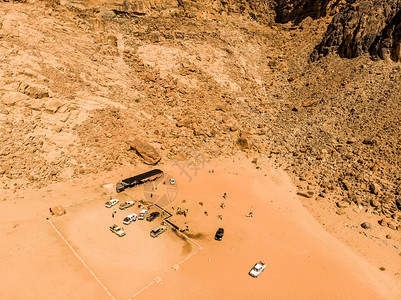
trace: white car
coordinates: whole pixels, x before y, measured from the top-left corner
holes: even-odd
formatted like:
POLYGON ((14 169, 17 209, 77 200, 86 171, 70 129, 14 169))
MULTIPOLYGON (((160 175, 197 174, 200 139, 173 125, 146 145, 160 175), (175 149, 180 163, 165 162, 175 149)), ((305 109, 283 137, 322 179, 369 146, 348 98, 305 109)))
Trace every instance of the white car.
POLYGON ((175 179, 174 178, 170 178, 169 182, 170 182, 171 185, 174 185, 175 183, 175 179))
POLYGON ((263 272, 266 266, 266 264, 260 261, 259 262, 255 264, 255 265, 251 270, 249 273, 249 275, 255 278, 257 278, 260 273, 263 272))
POLYGON ((131 214, 129 215, 123 219, 123 224, 128 225, 129 225, 131 222, 136 221, 137 218, 137 214, 131 214))
POLYGON ((141 211, 139 215, 138 220, 143 220, 145 217, 147 213, 147 211, 148 210, 145 209, 141 210, 141 211))
POLYGON ((108 209, 109 208, 117 204, 118 202, 119 204, 119 200, 117 199, 112 199, 108 201, 107 201, 105 205, 108 209))

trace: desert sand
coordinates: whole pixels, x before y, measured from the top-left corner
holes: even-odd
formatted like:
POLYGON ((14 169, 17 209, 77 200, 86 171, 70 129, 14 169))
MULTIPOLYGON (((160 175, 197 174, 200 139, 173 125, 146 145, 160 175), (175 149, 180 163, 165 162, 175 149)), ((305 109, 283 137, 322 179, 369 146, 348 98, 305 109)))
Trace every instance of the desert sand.
POLYGON ((302 205, 296 195, 296 189, 285 173, 264 163, 257 170, 248 158, 238 158, 230 160, 215 160, 205 164, 191 165, 183 161, 159 166, 165 173, 164 181, 170 176, 176 179, 176 185, 163 184, 163 180, 129 189, 117 195, 102 186, 149 169, 140 169, 127 166, 120 171, 100 174, 73 182, 60 183, 37 191, 25 191, 20 194, 10 194, 1 204, 1 248, 0 267, 4 275, 0 293, 3 299, 155 299, 161 297, 169 299, 401 299, 401 285, 393 278, 378 269, 327 232, 302 205), (131 213, 140 211, 137 205, 124 211, 118 210, 112 219, 113 208, 105 208, 104 204, 111 196, 121 201, 145 199, 157 202, 174 215, 170 220, 184 229, 187 224, 189 230, 183 233, 190 239, 185 239, 168 228, 167 232, 154 239, 149 236, 150 229, 160 223, 160 217, 151 223, 139 220, 129 225, 122 225, 122 218, 131 213), (268 265, 258 278, 249 277, 248 273, 254 264, 260 260, 268 265), (121 239, 107 229, 113 222, 123 227, 127 234, 121 239), (67 213, 62 216, 50 216, 48 207, 63 205, 67 213), (225 233, 222 241, 213 240, 218 227, 224 227, 225 233), (188 209, 188 216, 174 214, 178 206, 183 210, 188 209), (167 199, 163 197, 169 188, 173 188, 167 199), (149 198, 149 191, 154 191, 154 196, 149 198), (245 216, 253 211, 253 217, 245 216))
POLYGON ((0 0, 0 266, 2 277, 0 299, 225 299, 401 299, 401 212, 400 91, 399 7, 395 0, 377 1, 345 1, 289 0, 244 1, 108 0, 0 0), (140 212, 139 204, 124 211, 104 207, 110 197, 126 200, 144 200, 153 212, 159 210, 155 203, 173 215, 169 220, 185 231, 180 233, 168 226, 168 231, 153 240, 148 232, 162 220, 138 221, 123 227, 127 234, 121 238, 110 232, 109 226, 115 223, 122 226, 122 220, 127 214, 140 212), (119 180, 151 169, 150 164, 165 171, 164 179, 115 194, 114 186, 119 180), (266 270, 255 280, 247 274, 259 259, 267 264, 266 270), (59 206, 67 210, 64 216, 51 216, 49 209, 59 206), (214 241, 214 235, 219 226, 225 229, 223 241, 214 241), (205 159, 191 164, 185 156, 196 160, 198 154, 205 159), (176 178, 176 185, 169 184, 169 177, 176 178))

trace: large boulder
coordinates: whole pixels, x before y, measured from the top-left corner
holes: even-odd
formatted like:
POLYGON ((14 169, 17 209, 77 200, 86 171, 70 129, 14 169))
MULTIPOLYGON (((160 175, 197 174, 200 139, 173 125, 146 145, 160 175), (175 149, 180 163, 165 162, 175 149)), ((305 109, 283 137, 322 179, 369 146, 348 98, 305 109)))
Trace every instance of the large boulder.
POLYGON ((142 160, 145 164, 154 165, 158 163, 161 159, 161 157, 159 153, 154 147, 144 140, 142 139, 137 138, 129 142, 130 150, 135 151, 135 152, 142 160))
POLYGON ((29 99, 29 97, 21 93, 17 92, 6 92, 1 98, 1 102, 5 105, 9 106, 18 105, 19 103, 29 99))
POLYGON ((398 8, 398 0, 373 1, 367 0, 362 0, 348 5, 340 12, 334 16, 320 44, 316 46, 311 55, 311 60, 316 60, 327 55, 332 52, 337 52, 341 57, 350 58, 356 57, 368 52, 375 58, 387 59, 391 59, 395 61, 400 61, 401 25, 401 12, 398 8))
POLYGON ((363 222, 361 225, 362 228, 367 229, 371 229, 372 228, 372 224, 368 222, 363 222))
POLYGON ((25 94, 35 99, 41 99, 47 97, 49 97, 49 92, 47 88, 43 86, 40 85, 23 82, 21 82, 18 87, 17 91, 21 93, 25 94))
POLYGON ((369 186, 370 192, 377 195, 378 193, 379 195, 381 188, 380 190, 380 186, 377 183, 373 182, 371 182, 369 186))
POLYGON ((194 122, 193 118, 188 117, 184 117, 184 118, 179 119, 176 124, 177 127, 190 127, 190 125, 194 122))
POLYGON ((236 144, 239 148, 240 149, 244 151, 248 149, 249 149, 250 145, 250 144, 247 138, 241 138, 241 137, 237 139, 236 144))
POLYGON ((58 110, 63 104, 60 100, 52 98, 51 98, 46 101, 45 101, 43 105, 46 112, 55 113, 58 111, 58 110))

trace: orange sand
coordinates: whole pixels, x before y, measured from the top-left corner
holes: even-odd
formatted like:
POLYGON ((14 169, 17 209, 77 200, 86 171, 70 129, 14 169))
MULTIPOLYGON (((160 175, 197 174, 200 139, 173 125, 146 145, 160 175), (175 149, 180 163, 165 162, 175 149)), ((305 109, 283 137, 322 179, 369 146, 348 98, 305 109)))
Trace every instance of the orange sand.
MULTIPOLYGON (((295 189, 283 172, 264 166, 259 171, 248 161, 238 159, 234 162, 225 160, 216 161, 197 171, 186 169, 192 176, 191 180, 174 165, 159 167, 176 179, 178 194, 174 202, 165 207, 172 212, 171 206, 188 209, 188 217, 174 215, 172 220, 182 226, 186 221, 195 244, 180 239, 170 230, 154 240, 149 235, 149 229, 158 224, 159 219, 153 222, 138 221, 125 227, 127 235, 121 239, 110 232, 108 226, 114 223, 122 225, 122 218, 129 213, 139 211, 137 207, 117 212, 116 217, 111 219, 112 209, 105 208, 104 203, 109 197, 100 186, 121 179, 121 174, 112 173, 71 183, 58 184, 39 191, 21 191, 22 196, 10 195, 2 202, 1 217, 0 269, 3 273, 0 294, 2 299, 110 299, 110 297, 45 219, 49 216, 48 207, 59 205, 68 206, 66 215, 50 219, 78 254, 116 299, 127 299, 135 294, 137 299, 154 299, 162 297, 166 299, 401 299, 400 284, 368 263, 343 245, 320 226, 296 198, 295 189), (260 259, 267 264, 266 270, 256 279, 248 275, 249 270, 260 259), (226 229, 222 242, 213 240, 218 226, 226 229), (255 213, 253 219, 244 216, 251 211, 255 213), (219 206, 223 201, 226 205, 224 209, 219 206), (178 270, 170 268, 178 263, 178 270), (222 196, 225 191, 228 195, 226 200, 222 196), (193 253, 187 261, 180 262, 193 253)), ((123 201, 140 197, 144 187, 136 187, 125 194, 113 195, 123 201)), ((123 170, 124 176, 134 175, 137 171, 128 167, 123 170)))

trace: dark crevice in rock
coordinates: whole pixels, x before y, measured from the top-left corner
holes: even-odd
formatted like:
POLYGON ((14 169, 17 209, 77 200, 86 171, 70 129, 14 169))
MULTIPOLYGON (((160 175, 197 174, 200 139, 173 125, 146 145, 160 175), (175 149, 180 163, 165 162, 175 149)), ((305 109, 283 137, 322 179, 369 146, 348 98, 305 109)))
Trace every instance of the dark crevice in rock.
POLYGON ((390 59, 394 61, 400 61, 400 54, 401 32, 401 12, 399 9, 387 26, 382 30, 382 35, 376 37, 376 38, 369 50, 373 57, 377 58, 378 57, 382 59, 390 59))

